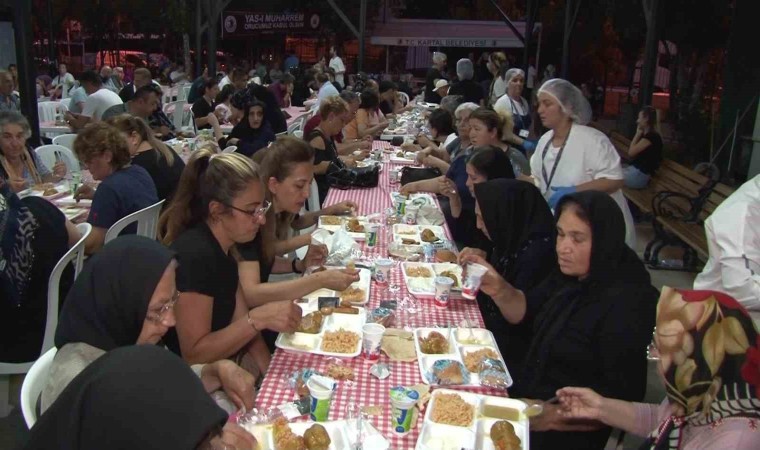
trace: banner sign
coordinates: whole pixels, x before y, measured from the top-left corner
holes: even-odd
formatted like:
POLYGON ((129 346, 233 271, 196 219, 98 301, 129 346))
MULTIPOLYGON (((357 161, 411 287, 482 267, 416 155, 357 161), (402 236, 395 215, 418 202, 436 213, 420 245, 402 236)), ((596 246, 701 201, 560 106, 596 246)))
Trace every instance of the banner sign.
POLYGON ((281 13, 241 11, 225 11, 222 17, 222 36, 248 36, 258 34, 262 32, 301 32, 314 31, 318 29, 321 22, 319 14, 311 12, 303 12, 281 13))
POLYGON ((452 38, 418 37, 411 38, 403 37, 379 36, 372 36, 370 40, 373 45, 403 46, 422 47, 458 47, 481 48, 505 48, 516 47, 515 42, 515 38, 498 39, 488 38, 452 38))

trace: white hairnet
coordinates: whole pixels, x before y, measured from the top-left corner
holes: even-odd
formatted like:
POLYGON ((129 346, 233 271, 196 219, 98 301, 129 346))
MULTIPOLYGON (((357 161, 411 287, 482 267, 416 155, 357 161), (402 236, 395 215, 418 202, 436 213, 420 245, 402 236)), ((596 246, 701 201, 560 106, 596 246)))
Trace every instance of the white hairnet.
POLYGON ((568 115, 573 122, 584 125, 591 121, 592 116, 591 107, 588 101, 579 89, 571 83, 563 79, 556 78, 545 81, 539 90, 538 95, 544 93, 553 97, 558 101, 563 112, 568 115))
POLYGON ((459 79, 463 81, 472 79, 474 75, 474 69, 472 61, 466 58, 464 58, 457 61, 456 70, 457 75, 459 79))
POLYGON ((518 68, 510 68, 505 74, 504 78, 506 83, 509 83, 512 78, 518 75, 522 76, 524 80, 525 78, 525 74, 523 70, 518 68))
POLYGON ((433 52, 433 56, 432 59, 434 63, 439 63, 446 60, 447 58, 446 54, 445 54, 441 52, 433 52))

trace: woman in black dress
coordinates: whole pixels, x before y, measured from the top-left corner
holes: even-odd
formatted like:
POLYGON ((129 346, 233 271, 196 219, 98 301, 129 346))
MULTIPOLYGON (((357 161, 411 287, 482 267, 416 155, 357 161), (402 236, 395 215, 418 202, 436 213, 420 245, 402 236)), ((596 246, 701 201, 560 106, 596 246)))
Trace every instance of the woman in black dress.
MULTIPOLYGON (((519 290, 506 281, 495 268, 479 256, 471 255, 464 259, 484 265, 489 269, 482 279, 481 290, 491 298, 510 324, 532 323, 533 336, 522 367, 512 368, 514 383, 509 396, 545 400, 555 396, 557 390, 565 386, 589 387, 603 395, 631 401, 641 401, 646 389, 647 365, 645 349, 651 340, 658 292, 651 284, 648 272, 633 250, 625 245, 625 224, 622 213, 614 200, 607 194, 595 191, 586 191, 564 196, 557 205, 557 259, 559 268, 533 289, 519 290)), ((561 416, 558 405, 544 404, 544 413, 531 419, 531 449, 603 449, 611 430, 600 423, 578 423, 561 416)))

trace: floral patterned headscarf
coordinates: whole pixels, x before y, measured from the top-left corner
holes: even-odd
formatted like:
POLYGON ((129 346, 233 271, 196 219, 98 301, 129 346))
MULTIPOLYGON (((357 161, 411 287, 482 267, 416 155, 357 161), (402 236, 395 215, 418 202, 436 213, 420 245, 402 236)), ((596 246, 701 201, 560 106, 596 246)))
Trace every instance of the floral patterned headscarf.
POLYGON ((681 443, 681 429, 686 423, 693 426, 712 425, 717 426, 725 418, 747 417, 749 427, 756 428, 760 423, 760 338, 746 310, 734 299, 723 293, 711 291, 685 291, 664 287, 657 308, 655 343, 660 356, 660 367, 664 374, 667 394, 674 412, 652 433, 646 447, 654 449, 678 449, 681 443))

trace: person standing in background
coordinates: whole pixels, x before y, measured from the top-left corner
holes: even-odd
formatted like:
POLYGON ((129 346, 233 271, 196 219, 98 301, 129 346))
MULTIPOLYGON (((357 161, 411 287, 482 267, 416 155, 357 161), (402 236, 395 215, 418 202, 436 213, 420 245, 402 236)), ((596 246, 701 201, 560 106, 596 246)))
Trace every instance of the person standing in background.
POLYGON ((440 96, 435 96, 436 80, 445 79, 444 71, 445 71, 447 60, 447 56, 443 53, 434 51, 432 59, 433 66, 428 71, 426 77, 426 81, 424 95, 424 101, 430 103, 440 103, 440 96))
POLYGON ((54 99, 64 99, 69 97, 69 91, 73 88, 75 81, 74 76, 67 72, 67 68, 66 64, 62 63, 59 66, 59 74, 53 79, 51 84, 53 89, 51 96, 54 99))
POLYGON ((340 89, 346 88, 345 87, 344 75, 346 71, 345 66, 341 58, 338 56, 336 46, 331 46, 329 51, 330 55, 329 67, 335 71, 335 81, 340 85, 340 89))

